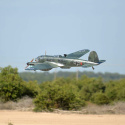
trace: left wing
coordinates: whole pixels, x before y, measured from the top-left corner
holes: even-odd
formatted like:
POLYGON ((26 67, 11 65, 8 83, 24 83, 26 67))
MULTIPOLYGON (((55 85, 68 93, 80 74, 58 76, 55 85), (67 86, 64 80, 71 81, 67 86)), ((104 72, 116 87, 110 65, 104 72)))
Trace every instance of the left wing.
POLYGON ((45 71, 53 69, 51 68, 63 67, 64 65, 59 63, 53 62, 47 62, 47 61, 43 63, 33 62, 29 62, 27 63, 28 67, 24 70, 42 70, 45 71))
POLYGON ((91 50, 85 49, 81 50, 80 50, 70 54, 67 54, 68 55, 65 54, 63 55, 66 55, 66 58, 78 59, 79 58, 89 52, 91 50))

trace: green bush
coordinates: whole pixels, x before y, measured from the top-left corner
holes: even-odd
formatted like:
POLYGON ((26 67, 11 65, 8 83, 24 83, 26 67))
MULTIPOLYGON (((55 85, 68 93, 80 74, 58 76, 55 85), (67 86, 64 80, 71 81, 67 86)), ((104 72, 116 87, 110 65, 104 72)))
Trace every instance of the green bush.
POLYGON ((109 104, 110 102, 108 98, 104 93, 99 92, 92 95, 94 96, 91 97, 91 101, 96 104, 101 105, 105 104, 109 104))
POLYGON ((104 83, 103 83, 101 78, 96 79, 98 78, 94 79, 96 78, 88 78, 87 76, 83 76, 78 82, 77 84, 80 89, 79 92, 81 96, 84 100, 89 101, 94 93, 100 92, 100 91, 104 92, 105 91, 105 87, 104 83))
POLYGON ((110 82, 106 83, 106 89, 105 93, 108 98, 109 98, 110 102, 115 101, 117 98, 117 94, 116 81, 108 81, 110 82))
POLYGON ((117 91, 117 100, 120 101, 118 100, 123 101, 125 101, 125 79, 122 79, 118 81, 116 85, 117 91))
POLYGON ((23 90, 23 85, 20 83, 13 82, 9 82, 9 83, 0 84, 0 96, 3 102, 10 101, 10 100, 15 101, 19 98, 23 97, 22 96, 23 90))
POLYGON ((22 80, 18 74, 18 72, 17 68, 12 68, 11 66, 7 66, 9 67, 1 68, 0 79, 0 97, 3 102, 10 101, 10 100, 15 101, 20 98, 27 95, 31 97, 34 97, 39 93, 40 89, 37 83, 37 81, 33 81, 25 82, 22 80))
POLYGON ((106 85, 106 89, 105 93, 107 97, 108 97, 111 102, 116 101, 125 101, 125 79, 120 79, 122 80, 111 81, 107 82, 106 85))
POLYGON ((77 110, 84 106, 85 106, 85 101, 81 99, 78 93, 76 88, 68 82, 67 83, 63 81, 63 83, 62 85, 60 80, 60 84, 58 80, 51 83, 47 82, 46 83, 45 85, 44 83, 40 86, 43 86, 41 93, 38 95, 34 101, 35 106, 36 106, 35 110, 38 111, 47 110, 58 109, 56 108, 60 109, 67 110, 73 110, 71 109, 77 110))
POLYGON ((24 88, 24 90, 22 96, 26 96, 26 95, 32 98, 36 97, 36 94, 37 96, 40 91, 39 85, 38 85, 37 81, 30 81, 28 82, 23 82, 24 88))
POLYGON ((18 74, 18 72, 17 68, 12 68, 11 66, 7 66, 9 67, 1 68, 0 79, 0 96, 2 100, 3 101, 16 100, 16 99, 21 97, 23 91, 22 84, 21 85, 22 80, 18 74))

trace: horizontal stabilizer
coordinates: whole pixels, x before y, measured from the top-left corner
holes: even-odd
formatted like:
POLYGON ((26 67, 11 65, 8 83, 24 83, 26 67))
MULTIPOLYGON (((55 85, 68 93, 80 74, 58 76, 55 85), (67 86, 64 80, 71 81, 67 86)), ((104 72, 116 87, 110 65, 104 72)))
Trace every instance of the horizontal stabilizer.
POLYGON ((107 60, 99 60, 99 64, 103 63, 107 60))

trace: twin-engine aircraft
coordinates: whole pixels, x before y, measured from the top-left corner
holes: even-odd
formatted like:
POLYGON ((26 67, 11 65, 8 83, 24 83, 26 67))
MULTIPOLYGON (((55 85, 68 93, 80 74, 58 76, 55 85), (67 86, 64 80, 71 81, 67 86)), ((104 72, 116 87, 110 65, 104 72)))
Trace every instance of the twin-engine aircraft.
POLYGON ((31 62, 28 62, 26 67, 25 70, 32 70, 37 71, 35 70, 47 71, 51 70, 51 69, 59 67, 63 69, 68 69, 72 67, 84 67, 82 68, 92 67, 93 71, 94 69, 93 65, 94 66, 96 66, 106 61, 104 60, 99 60, 97 53, 95 51, 91 51, 89 55, 88 60, 86 60, 78 59, 81 57, 90 51, 91 50, 85 49, 69 54, 64 54, 63 56, 61 55, 54 55, 56 56, 46 55, 47 54, 39 56, 35 59, 35 62, 33 62, 34 59, 31 60, 31 62))

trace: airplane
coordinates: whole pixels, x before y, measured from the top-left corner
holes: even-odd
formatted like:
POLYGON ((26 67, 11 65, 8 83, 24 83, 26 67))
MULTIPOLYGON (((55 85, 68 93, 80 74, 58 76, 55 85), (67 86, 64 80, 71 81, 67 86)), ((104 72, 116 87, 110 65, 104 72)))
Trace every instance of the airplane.
POLYGON ((81 50, 80 50, 73 53, 61 55, 46 55, 46 53, 45 51, 45 55, 38 56, 35 60, 35 62, 33 62, 34 59, 33 59, 29 62, 28 62, 26 67, 25 70, 32 70, 37 71, 35 70, 47 71, 51 70, 51 69, 59 67, 63 69, 70 69, 72 67, 81 67, 85 68, 92 67, 93 71, 94 70, 94 66, 96 66, 106 61, 107 60, 99 60, 97 53, 95 51, 91 51, 88 57, 88 60, 78 59, 81 57, 90 51, 91 50, 85 49, 81 50))

